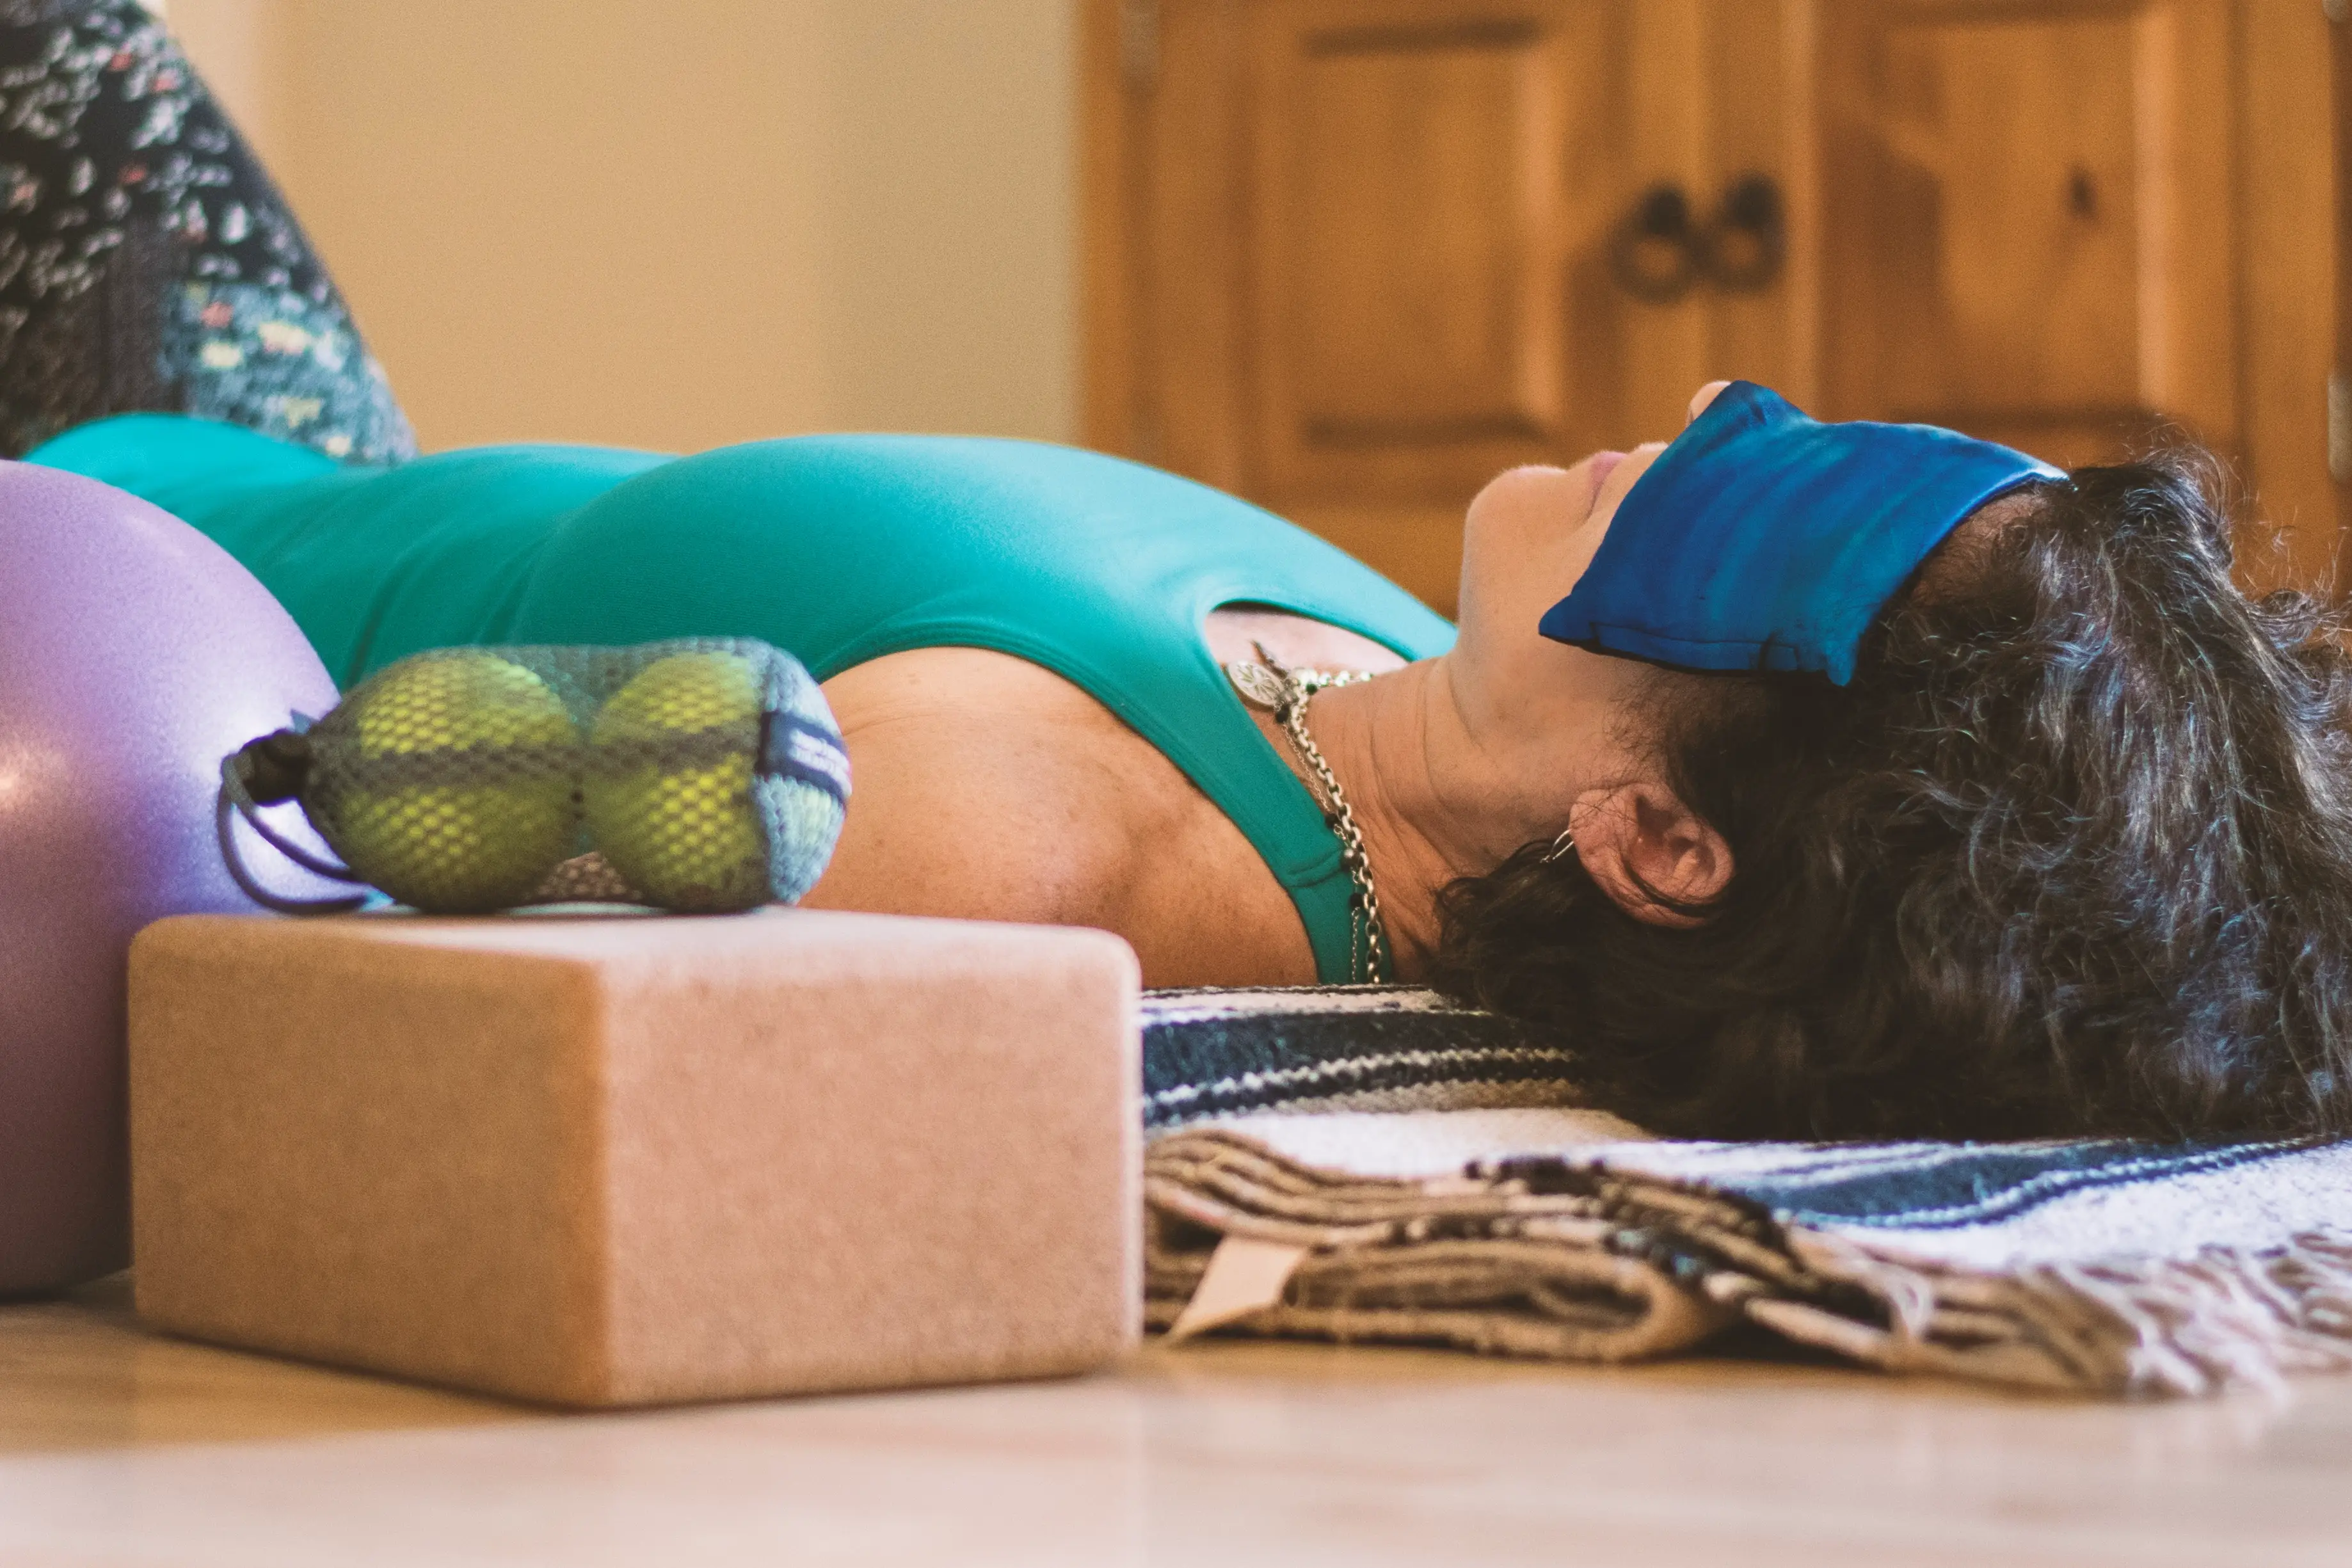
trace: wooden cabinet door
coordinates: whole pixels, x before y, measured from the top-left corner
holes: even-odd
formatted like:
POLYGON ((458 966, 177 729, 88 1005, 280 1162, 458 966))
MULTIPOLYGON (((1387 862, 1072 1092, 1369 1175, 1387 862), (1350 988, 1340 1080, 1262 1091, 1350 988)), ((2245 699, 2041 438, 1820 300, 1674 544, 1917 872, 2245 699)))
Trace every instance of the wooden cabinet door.
POLYGON ((2327 460, 2327 377, 2336 312, 2335 237, 2326 218, 2334 178, 2326 11, 2296 0, 1818 0, 1815 65, 1821 410, 1826 416, 1922 419, 2012 443, 2063 464, 2111 460, 2153 443, 2185 437, 2210 447, 2232 468, 2251 529, 2241 543, 2250 584, 2336 587, 2340 538, 2327 460))
POLYGON ((1711 0, 1160 0, 1098 10, 1098 46, 1119 50, 1122 93, 1094 122, 1114 126, 1115 147, 1096 146, 1095 202, 1119 212, 1128 248, 1097 256, 1096 321, 1112 318, 1116 363, 1097 363, 1089 438, 1239 491, 1338 541, 1444 609, 1452 605, 1463 507, 1485 480, 1515 463, 1563 460, 1677 427, 1681 405, 1706 372, 1705 339, 1685 310, 1635 300, 1608 275, 1606 237, 1643 189, 1666 179, 1692 182, 1704 94, 1689 89, 1711 0))
POLYGON ((2248 553, 2250 580, 2328 584, 2338 551, 2326 412, 2336 313, 2328 26, 2318 0, 1089 0, 1089 439, 1255 499, 1339 542, 1443 609, 1452 606, 1462 506, 1496 470, 1672 435, 1691 389, 1718 375, 1760 380, 1827 417, 1930 420, 2010 442, 2065 464, 2112 458, 2170 432, 2209 443, 2232 463, 2258 517, 2288 530, 2286 551, 2248 553), (1636 298, 1612 270, 1611 234, 1647 192, 1671 184, 1703 216, 1745 174, 1769 180, 1786 215, 1782 265, 1744 287, 1718 278, 1670 299, 1636 298))
POLYGON ((2227 0, 1832 0, 1821 16, 1822 412, 1826 416, 1915 419, 1957 426, 2071 464, 2112 458, 2168 424, 2225 448, 2240 437, 2232 226, 2231 26, 2227 0))

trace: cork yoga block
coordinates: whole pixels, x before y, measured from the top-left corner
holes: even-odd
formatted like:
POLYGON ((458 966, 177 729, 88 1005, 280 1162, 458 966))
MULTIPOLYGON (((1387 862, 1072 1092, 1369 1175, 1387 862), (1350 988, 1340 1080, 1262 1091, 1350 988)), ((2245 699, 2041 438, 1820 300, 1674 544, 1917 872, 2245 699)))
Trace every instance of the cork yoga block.
POLYGON ((130 1032, 135 1299, 148 1321, 197 1338, 562 1405, 602 1406, 1065 1374, 1102 1364, 1135 1342, 1140 1303, 1138 968, 1125 943, 1097 931, 795 910, 708 918, 180 917, 148 927, 131 950, 130 1032))

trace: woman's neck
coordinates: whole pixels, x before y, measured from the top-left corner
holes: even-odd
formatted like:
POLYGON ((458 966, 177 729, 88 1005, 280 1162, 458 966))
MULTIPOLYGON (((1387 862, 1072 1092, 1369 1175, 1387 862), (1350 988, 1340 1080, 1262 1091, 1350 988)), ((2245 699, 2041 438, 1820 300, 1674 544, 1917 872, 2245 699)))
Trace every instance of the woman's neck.
POLYGON ((1521 792, 1496 786, 1511 770, 1474 737, 1457 705, 1444 658, 1416 663, 1356 685, 1329 689, 1314 698, 1307 713, 1310 731, 1339 782, 1364 839, 1399 978, 1425 976, 1438 942, 1437 898, 1458 878, 1486 873, 1524 843, 1559 830, 1546 820, 1546 804, 1521 799, 1521 792))

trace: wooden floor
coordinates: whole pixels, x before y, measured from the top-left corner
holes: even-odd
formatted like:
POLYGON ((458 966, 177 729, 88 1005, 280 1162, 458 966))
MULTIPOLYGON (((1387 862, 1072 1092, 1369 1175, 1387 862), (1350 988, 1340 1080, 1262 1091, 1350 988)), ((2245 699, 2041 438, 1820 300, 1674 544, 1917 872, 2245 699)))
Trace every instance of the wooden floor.
POLYGON ((2289 1397, 2129 1408, 2004 1397, 1948 1385, 1903 1384, 1829 1367, 1704 1362, 1627 1371, 1511 1365, 1441 1353, 1227 1343, 1145 1352, 1120 1373, 1073 1383, 761 1404, 616 1416, 560 1416, 169 1341, 139 1331, 113 1283, 66 1303, 0 1308, 0 1564, 31 1565, 698 1564, 2186 1564, 2352 1563, 2352 1381, 2304 1383, 2289 1397))

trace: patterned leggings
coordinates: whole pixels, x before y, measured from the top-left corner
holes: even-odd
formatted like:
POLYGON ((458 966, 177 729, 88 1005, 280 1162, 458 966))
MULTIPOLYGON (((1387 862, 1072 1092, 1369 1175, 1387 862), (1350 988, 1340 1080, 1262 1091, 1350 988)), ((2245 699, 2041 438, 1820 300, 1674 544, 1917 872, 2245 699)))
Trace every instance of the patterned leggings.
POLYGON ((415 454, 412 432, 331 280, 270 180, 163 28, 134 0, 0 0, 0 457, 15 458, 77 423, 133 410, 181 412, 226 420, 357 461, 394 462, 415 454))

